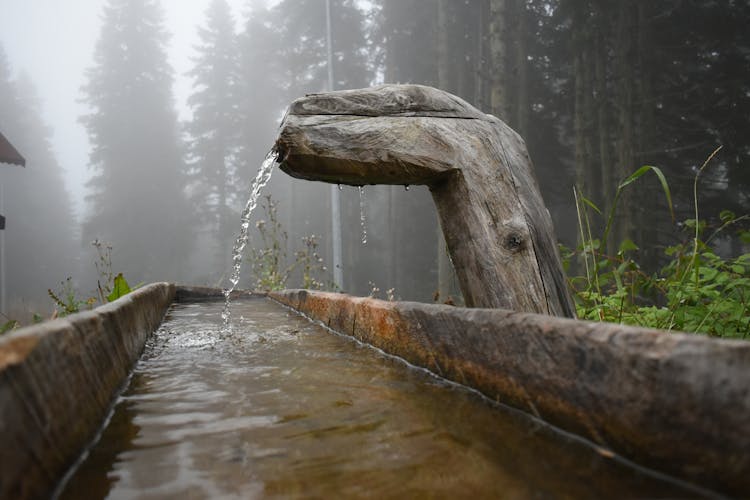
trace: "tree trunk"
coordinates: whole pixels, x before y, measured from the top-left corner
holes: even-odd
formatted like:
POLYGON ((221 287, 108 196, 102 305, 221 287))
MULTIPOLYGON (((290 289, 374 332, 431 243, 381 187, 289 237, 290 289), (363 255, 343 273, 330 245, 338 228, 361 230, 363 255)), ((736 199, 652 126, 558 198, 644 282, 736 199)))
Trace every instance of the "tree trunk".
MULTIPOLYGON (((449 35, 450 28, 448 18, 448 0, 438 0, 438 87, 449 92, 456 92, 449 80, 451 73, 449 35)), ((441 300, 445 300, 450 294, 450 265, 441 228, 438 223, 437 230, 437 264, 438 272, 437 295, 441 300)))
MULTIPOLYGON (((586 157, 584 136, 585 132, 585 122, 586 118, 584 112, 585 85, 584 72, 584 65, 582 45, 582 34, 575 30, 574 35, 575 42, 574 43, 576 49, 574 54, 573 69, 574 93, 574 123, 576 184, 579 189, 585 192, 588 188, 586 167, 588 162, 586 157)), ((577 22, 574 29, 579 29, 577 22)))
MULTIPOLYGON (((600 174, 600 186, 598 194, 602 209, 607 213, 611 207, 613 194, 616 188, 616 177, 611 152, 611 142, 612 138, 610 121, 607 77, 608 73, 607 69, 608 47, 608 33, 607 14, 598 2, 595 12, 595 35, 596 39, 594 49, 594 76, 595 100, 597 127, 596 135, 598 139, 598 158, 600 174)), ((611 242, 601 242, 608 247, 608 254, 612 252, 611 242)))
POLYGON ((505 61, 507 50, 505 42, 506 6, 506 0, 490 0, 490 20, 489 24, 490 34, 490 58, 492 71, 490 97, 490 113, 497 117, 502 118, 506 117, 506 87, 505 83, 507 78, 505 61))
POLYGON ((528 17, 526 11, 525 2, 516 0, 516 5, 517 27, 515 31, 515 58, 517 75, 516 84, 517 91, 513 100, 515 107, 515 129, 522 137, 526 137, 529 131, 528 127, 530 106, 528 88, 528 66, 526 42, 528 17))
POLYGON ((583 49, 583 69, 582 76, 584 80, 583 87, 583 127, 582 131, 584 144, 584 169, 586 173, 587 197, 598 198, 597 202, 601 202, 602 198, 606 198, 606 195, 602 196, 601 177, 601 167, 595 160, 598 154, 598 141, 596 135, 598 131, 595 127, 597 113, 595 97, 595 58, 594 54, 596 50, 591 32, 587 30, 585 43, 583 49))
POLYGON ((485 91, 486 87, 485 81, 487 77, 486 70, 487 65, 485 48, 486 28, 486 21, 488 17, 488 9, 489 5, 487 0, 480 0, 476 26, 477 35, 476 52, 474 63, 475 82, 474 99, 475 104, 481 111, 486 109, 485 91))
MULTIPOLYGON (((637 167, 646 164, 653 164, 644 152, 656 149, 653 139, 656 134, 653 82, 649 70, 651 66, 649 59, 652 49, 648 20, 651 16, 649 9, 654 9, 650 5, 638 2, 637 17, 637 57, 638 61, 637 96, 636 104, 639 117, 637 131, 637 147, 634 155, 637 167)), ((650 184, 637 191, 644 194, 637 195, 638 200, 635 225, 638 229, 637 242, 655 242, 643 248, 642 255, 647 265, 658 261, 659 257, 655 249, 659 246, 659 236, 658 225, 649 219, 652 214, 643 209, 647 206, 653 207, 664 206, 656 201, 662 199, 655 184, 650 184)))
MULTIPOLYGON (((392 83, 397 81, 398 77, 396 65, 394 61, 394 56, 397 44, 394 41, 393 30, 386 36, 385 45, 385 60, 384 77, 386 83, 392 83)), ((386 14, 386 19, 391 19, 394 17, 392 13, 392 2, 397 2, 403 0, 383 0, 383 9, 386 14)))
MULTIPOLYGON (((623 1, 618 7, 616 35, 617 40, 615 60, 616 64, 617 90, 617 104, 615 108, 618 113, 618 158, 617 172, 618 182, 627 177, 634 169, 635 164, 634 151, 635 136, 634 127, 634 95, 635 75, 634 45, 633 41, 635 30, 634 8, 623 1)), ((625 214, 615 218, 615 227, 613 231, 616 241, 620 241, 629 236, 633 222, 630 217, 632 210, 632 190, 625 190, 620 199, 618 213, 625 214)))
POLYGON ((437 63, 438 85, 443 90, 450 92, 456 92, 452 86, 450 80, 451 71, 449 36, 450 32, 448 8, 449 9, 448 0, 438 0, 437 9, 437 53, 438 59, 437 63))

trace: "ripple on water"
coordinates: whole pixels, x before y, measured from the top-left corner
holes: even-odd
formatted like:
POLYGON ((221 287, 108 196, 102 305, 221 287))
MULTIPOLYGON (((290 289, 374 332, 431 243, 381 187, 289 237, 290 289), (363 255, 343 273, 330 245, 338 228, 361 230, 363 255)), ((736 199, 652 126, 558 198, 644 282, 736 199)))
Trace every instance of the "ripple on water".
POLYGON ((343 337, 331 333, 265 299, 232 302, 232 317, 236 319, 231 332, 221 331, 222 303, 175 304, 160 329, 152 336, 103 436, 68 484, 62 498, 151 498, 164 497, 215 498, 376 497, 399 498, 430 497, 580 498, 625 497, 686 497, 691 493, 619 463, 516 412, 496 407, 471 392, 448 384, 343 337))

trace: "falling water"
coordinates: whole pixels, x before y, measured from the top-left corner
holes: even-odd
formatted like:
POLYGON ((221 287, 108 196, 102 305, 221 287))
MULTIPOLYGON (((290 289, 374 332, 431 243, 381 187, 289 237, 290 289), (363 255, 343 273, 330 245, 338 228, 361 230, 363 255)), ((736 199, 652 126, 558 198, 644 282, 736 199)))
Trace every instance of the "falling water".
POLYGON ((224 331, 229 330, 231 317, 230 310, 230 298, 231 292, 235 290, 240 278, 240 272, 243 255, 243 251, 247 244, 250 221, 250 217, 257 205, 261 190, 269 181, 273 172, 273 168, 277 160, 277 152, 272 149, 267 155, 251 185, 249 198, 242 212, 241 217, 240 233, 237 237, 232 250, 232 258, 233 266, 230 278, 230 286, 223 291, 225 298, 225 304, 221 314, 224 331))
POLYGON ((364 186, 358 186, 359 193, 360 205, 360 219, 362 231, 362 244, 366 244, 367 242, 366 214, 365 209, 365 203, 364 186))

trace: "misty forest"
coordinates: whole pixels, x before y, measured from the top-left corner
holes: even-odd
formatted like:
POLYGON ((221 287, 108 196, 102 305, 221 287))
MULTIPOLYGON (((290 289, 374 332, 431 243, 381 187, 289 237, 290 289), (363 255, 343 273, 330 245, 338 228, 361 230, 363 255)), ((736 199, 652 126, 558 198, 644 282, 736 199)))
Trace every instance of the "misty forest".
MULTIPOLYGON (((333 89, 354 89, 385 83, 416 83, 440 88, 499 118, 524 137, 571 276, 584 274, 587 250, 597 258, 611 256, 644 276, 660 271, 698 232, 708 255, 736 263, 733 278, 747 281, 747 260, 733 261, 749 251, 750 163, 750 1, 668 0, 657 2, 617 2, 609 0, 330 0, 333 89), (644 171, 617 196, 618 186, 645 165, 658 168, 644 171)), ((159 0, 107 0, 100 11, 102 24, 78 98, 89 110, 78 118, 90 141, 84 211, 77 217, 43 112, 33 81, 11 65, 0 46, 0 130, 26 159, 26 168, 0 164, 1 211, 8 221, 2 233, 3 316, 28 323, 34 313, 48 318, 59 302, 90 303, 108 279, 121 272, 131 285, 161 281, 225 287, 231 270, 231 253, 250 184, 274 142, 287 105, 302 95, 329 90, 325 0, 248 1, 240 14, 224 0, 210 0, 198 26, 193 67, 187 74, 175 74, 167 57, 171 36, 159 0), (180 117, 173 89, 176 79, 190 79, 187 120, 180 117)), ((250 289, 315 287, 384 298, 461 304, 461 293, 449 259, 429 189, 419 186, 341 186, 342 281, 334 284, 332 253, 331 187, 275 172, 254 214, 239 287, 250 289)))

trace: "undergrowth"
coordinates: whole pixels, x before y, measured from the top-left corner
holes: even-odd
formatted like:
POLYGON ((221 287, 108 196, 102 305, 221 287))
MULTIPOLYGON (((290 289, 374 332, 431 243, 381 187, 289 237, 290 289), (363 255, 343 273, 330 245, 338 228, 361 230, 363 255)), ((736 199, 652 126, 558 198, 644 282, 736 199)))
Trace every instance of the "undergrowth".
POLYGON ((278 203, 270 195, 266 195, 261 203, 265 218, 256 222, 256 227, 260 236, 260 246, 252 248, 250 257, 251 269, 256 289, 267 291, 288 288, 289 282, 298 282, 301 287, 307 289, 314 289, 335 288, 332 283, 326 283, 322 277, 328 271, 319 252, 319 244, 316 235, 308 235, 301 238, 302 246, 294 252, 293 260, 289 259, 287 254, 288 234, 283 228, 278 216, 278 203))
POLYGON ((97 253, 97 258, 94 263, 97 274, 96 291, 85 298, 81 297, 73 284, 73 279, 69 277, 61 283, 58 293, 48 288, 48 294, 56 306, 55 316, 65 316, 79 312, 85 309, 91 309, 98 304, 105 304, 113 301, 129 293, 143 284, 139 284, 131 288, 122 273, 114 274, 112 264, 112 246, 97 239, 91 243, 97 253))
MULTIPOLYGON (((71 276, 67 278, 59 284, 56 290, 50 288, 46 291, 55 306, 55 310, 49 319, 65 316, 94 308, 98 304, 104 304, 116 300, 142 285, 141 283, 131 288, 122 273, 114 274, 111 261, 112 246, 95 239, 92 245, 98 254, 94 264, 97 274, 96 291, 89 294, 81 294, 77 289, 71 276)), ((0 335, 6 333, 22 326, 18 320, 12 319, 0 314, 4 318, 4 322, 0 323, 0 335)), ((39 323, 47 319, 38 313, 33 313, 33 323, 39 323)))
POLYGON ((590 200, 584 197, 578 190, 574 191, 578 216, 581 242, 575 250, 563 248, 563 261, 567 273, 573 260, 579 259, 586 275, 569 277, 569 282, 573 291, 579 318, 706 334, 721 337, 744 338, 750 337, 750 252, 729 259, 718 255, 710 243, 722 232, 734 230, 744 243, 750 243, 750 231, 741 227, 750 219, 748 215, 739 216, 729 211, 722 211, 719 216, 721 223, 717 228, 710 228, 706 222, 700 219, 698 209, 698 181, 700 175, 718 151, 718 148, 706 161, 696 174, 694 181, 694 217, 680 225, 689 233, 685 240, 665 249, 668 264, 655 273, 645 273, 637 261, 639 247, 629 238, 620 242, 615 253, 610 255, 606 249, 617 203, 623 190, 648 172, 653 172, 660 182, 671 213, 674 219, 670 189, 664 176, 657 167, 644 166, 620 183, 615 194, 614 202, 606 218, 605 228, 600 238, 592 237, 592 216, 604 217, 602 211, 590 200))

